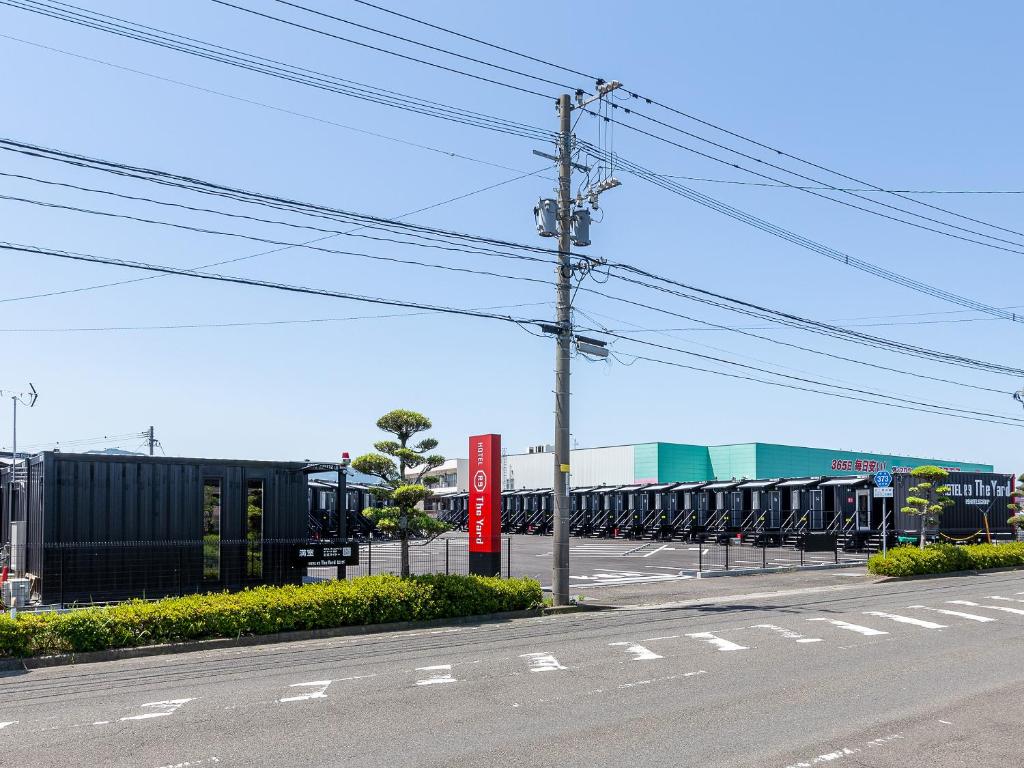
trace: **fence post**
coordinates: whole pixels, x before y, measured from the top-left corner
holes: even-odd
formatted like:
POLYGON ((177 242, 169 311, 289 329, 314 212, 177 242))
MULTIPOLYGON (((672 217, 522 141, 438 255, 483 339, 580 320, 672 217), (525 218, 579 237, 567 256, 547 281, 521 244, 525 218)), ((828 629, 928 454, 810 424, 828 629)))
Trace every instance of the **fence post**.
POLYGON ((445 541, 445 573, 447 576, 450 572, 450 554, 449 556, 450 548, 450 539, 446 538, 445 541))
POLYGON ((803 567, 804 563, 804 554, 805 542, 802 543, 798 538, 797 545, 800 549, 800 566, 803 567))
POLYGON ((372 575, 372 535, 368 540, 367 546, 368 558, 368 575, 372 575))
POLYGON ((507 553, 506 566, 506 578, 509 579, 511 578, 511 537, 506 537, 506 549, 507 553))
POLYGON ((729 563, 730 539, 726 539, 725 546, 725 570, 729 571, 729 563))
POLYGON ((60 554, 59 562, 60 584, 59 596, 61 608, 64 608, 64 549, 61 545, 58 550, 60 554))
POLYGON ((703 571, 702 562, 703 564, 703 542, 698 542, 698 571, 699 573, 703 571))
POLYGON ((763 569, 767 567, 766 555, 767 549, 767 534, 764 534, 762 540, 762 567, 763 569))
POLYGON ((834 544, 834 564, 838 564, 839 560, 838 555, 838 551, 839 547, 838 543, 839 539, 837 534, 834 544))

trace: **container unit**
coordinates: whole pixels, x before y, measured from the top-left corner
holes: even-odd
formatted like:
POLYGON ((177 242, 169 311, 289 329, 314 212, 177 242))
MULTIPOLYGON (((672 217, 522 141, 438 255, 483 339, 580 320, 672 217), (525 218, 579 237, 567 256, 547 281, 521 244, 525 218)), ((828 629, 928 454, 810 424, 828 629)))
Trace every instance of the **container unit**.
POLYGON ((777 544, 779 540, 778 532, 781 526, 782 518, 781 492, 777 488, 780 481, 776 478, 766 480, 753 480, 740 483, 733 492, 741 493, 741 502, 743 510, 743 520, 741 527, 745 539, 749 538, 756 543, 766 543, 777 544))
POLYGON ((844 548, 853 549, 860 548, 874 533, 878 533, 881 528, 882 499, 873 499, 872 489, 874 485, 872 475, 858 475, 828 479, 821 483, 819 487, 824 492, 832 494, 832 520, 825 525, 827 530, 836 532, 841 538, 844 548))
POLYGON ((642 535, 642 527, 641 523, 646 505, 646 495, 642 493, 643 485, 628 485, 620 488, 615 492, 617 497, 616 504, 615 527, 620 535, 628 537, 637 537, 642 535))
MULTIPOLYGON (((321 479, 314 479, 308 482, 309 536, 313 539, 328 538, 332 531, 338 531, 338 520, 336 508, 337 482, 321 479)), ((374 531, 374 525, 365 515, 365 510, 381 505, 381 501, 370 493, 369 486, 354 483, 346 485, 346 495, 348 499, 347 534, 349 538, 369 538, 374 531)))
POLYGON ((678 484, 672 483, 646 485, 642 492, 645 497, 646 510, 641 521, 642 528, 645 535, 650 535, 656 538, 670 538, 672 533, 671 519, 675 500, 675 495, 670 491, 678 484))
MULTIPOLYGON (((989 535, 996 539, 1009 539, 1015 534, 1006 521, 1012 515, 1006 504, 1013 502, 1014 476, 1007 474, 975 472, 951 472, 946 482, 950 490, 949 495, 954 503, 942 513, 937 526, 927 526, 925 533, 928 539, 951 540, 969 538, 982 539, 989 535)), ((900 509, 905 506, 909 491, 919 480, 908 474, 894 475, 893 534, 903 537, 917 537, 921 529, 921 517, 904 514, 900 509)))
POLYGON ((587 536, 593 532, 593 497, 592 488, 575 488, 570 490, 570 505, 571 509, 570 528, 570 534, 576 536, 587 536))
POLYGON ((308 540, 309 498, 303 463, 292 463, 44 452, 30 459, 30 478, 23 507, 12 511, 25 531, 24 571, 37 577, 37 597, 44 603, 101 601, 237 588, 261 584, 300 583, 305 571, 298 561, 296 542, 308 540))
POLYGON ((706 515, 707 503, 707 497, 699 491, 708 483, 702 482, 676 483, 670 491, 669 527, 673 538, 691 539, 696 531, 702 505, 706 515))
POLYGON ((520 496, 525 518, 525 532, 533 534, 546 534, 552 531, 553 526, 551 490, 547 489, 534 489, 520 492, 520 496))
POLYGON ((736 529, 738 530, 741 514, 739 498, 734 498, 733 494, 739 483, 734 481, 708 483, 698 491, 698 501, 705 509, 698 510, 697 521, 697 527, 704 536, 724 534, 732 528, 734 519, 736 523, 736 529))
MULTIPOLYGON (((786 543, 792 543, 796 538, 809 531, 823 531, 825 527, 825 493, 818 487, 825 478, 820 476, 784 480, 777 486, 782 493, 783 517, 781 532, 786 543)), ((833 498, 830 492, 827 497, 833 498)))
POLYGON ((617 486, 602 486, 593 489, 593 494, 595 506, 594 519, 594 534, 601 536, 617 536, 616 520, 618 501, 617 486))
POLYGON ((501 492, 501 523, 503 532, 512 533, 521 533, 525 526, 525 515, 522 514, 521 505, 517 503, 518 499, 517 492, 510 490, 505 490, 501 492))

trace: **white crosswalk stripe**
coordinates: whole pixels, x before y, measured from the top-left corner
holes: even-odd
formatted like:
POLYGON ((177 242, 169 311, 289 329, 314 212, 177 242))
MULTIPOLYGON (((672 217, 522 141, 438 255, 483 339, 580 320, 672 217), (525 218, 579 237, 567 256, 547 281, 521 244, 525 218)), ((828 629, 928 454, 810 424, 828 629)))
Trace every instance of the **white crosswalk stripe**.
POLYGON ((536 652, 532 653, 520 654, 520 658, 528 659, 530 666, 530 672, 548 672, 562 670, 566 669, 557 659, 554 655, 544 652, 536 652))
POLYGON ((760 628, 769 630, 775 632, 785 638, 794 640, 798 643, 804 644, 822 642, 822 638, 808 638, 797 632, 772 624, 757 624, 750 628, 760 628))
POLYGON ((999 596, 988 596, 990 597, 987 599, 996 600, 1010 602, 1024 603, 1024 600, 1016 598, 1012 598, 999 596))
POLYGON ((685 635, 688 637, 706 642, 713 645, 720 651, 726 652, 747 650, 750 648, 738 644, 720 637, 710 632, 700 632, 685 635))
POLYGON ((910 605, 908 609, 915 609, 926 610, 939 613, 944 615, 948 615, 966 619, 982 623, 993 622, 998 621, 994 618, 953 610, 929 607, 922 605, 910 605))
POLYGON ((664 658, 660 655, 655 653, 644 646, 635 643, 627 642, 612 642, 608 646, 625 646, 625 652, 633 655, 635 661, 646 661, 664 658))
POLYGON ((891 613, 876 611, 868 611, 864 614, 889 619, 896 622, 909 624, 928 629, 943 629, 948 626, 924 620, 891 613))
POLYGON ((452 665, 446 664, 444 665, 438 665, 416 668, 416 672, 431 672, 432 674, 425 678, 418 679, 415 685, 420 686, 439 684, 455 683, 456 679, 451 674, 452 665))
POLYGON ((888 632, 846 622, 841 620, 824 617, 807 618, 807 621, 826 622, 839 628, 855 632, 865 636, 872 636, 885 635, 889 634, 888 632))
POLYGON ((1024 610, 1007 606, 993 605, 983 605, 975 602, 964 600, 949 600, 946 604, 962 605, 970 607, 991 609, 1018 615, 1024 615, 1024 610))

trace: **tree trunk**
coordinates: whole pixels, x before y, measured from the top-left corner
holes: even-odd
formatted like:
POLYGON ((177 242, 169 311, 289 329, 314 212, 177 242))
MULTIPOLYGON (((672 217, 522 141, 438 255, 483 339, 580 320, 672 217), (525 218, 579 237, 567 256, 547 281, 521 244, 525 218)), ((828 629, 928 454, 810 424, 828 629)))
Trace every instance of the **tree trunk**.
POLYGON ((919 547, 922 551, 925 547, 925 534, 926 518, 922 514, 921 519, 921 527, 919 539, 919 547))
POLYGON ((404 579, 410 576, 410 565, 408 535, 408 510, 402 509, 399 516, 400 544, 401 571, 401 575, 404 579))

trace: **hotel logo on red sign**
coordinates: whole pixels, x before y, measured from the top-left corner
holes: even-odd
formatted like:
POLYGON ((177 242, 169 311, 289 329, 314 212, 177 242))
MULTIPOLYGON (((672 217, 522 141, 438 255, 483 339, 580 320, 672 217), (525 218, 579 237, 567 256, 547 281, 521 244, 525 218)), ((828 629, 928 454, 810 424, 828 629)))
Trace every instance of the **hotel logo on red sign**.
POLYGON ((500 496, 501 438, 497 433, 469 437, 470 484, 468 517, 469 537, 469 548, 471 553, 500 553, 501 511, 500 496))

